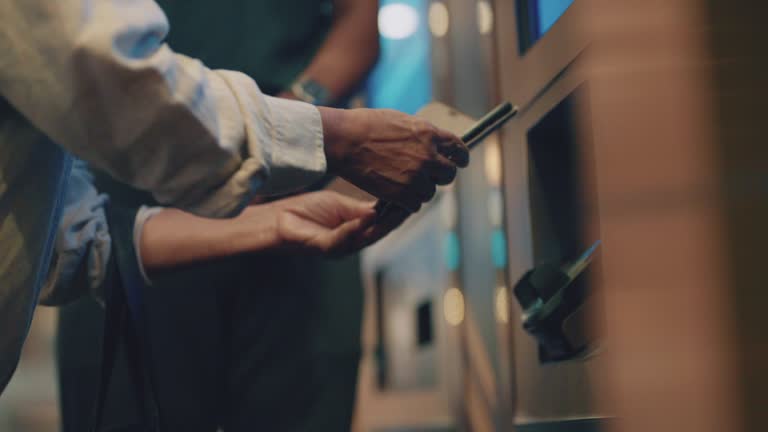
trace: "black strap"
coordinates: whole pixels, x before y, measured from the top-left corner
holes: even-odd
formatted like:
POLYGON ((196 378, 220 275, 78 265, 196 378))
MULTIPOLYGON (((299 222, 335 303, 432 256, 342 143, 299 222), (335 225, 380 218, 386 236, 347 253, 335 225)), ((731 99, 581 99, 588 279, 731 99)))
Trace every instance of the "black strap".
MULTIPOLYGON (((118 288, 105 292, 106 313, 102 341, 101 370, 99 386, 94 408, 92 427, 92 432, 99 432, 102 425, 105 405, 119 344, 119 341, 128 318, 128 312, 122 289, 118 288)), ((114 261, 110 260, 109 270, 115 270, 114 261)), ((106 278, 109 280, 114 278, 106 278)))
POLYGON ((102 349, 102 364, 100 382, 97 399, 95 402, 92 432, 99 432, 103 425, 105 405, 121 339, 125 342, 125 352, 131 379, 135 385, 137 400, 137 406, 142 416, 140 430, 152 432, 161 431, 160 413, 153 377, 149 366, 153 363, 147 331, 144 320, 143 299, 144 283, 135 260, 136 255, 133 245, 132 231, 136 210, 125 209, 114 206, 107 206, 107 214, 113 238, 113 245, 105 291, 106 313, 102 349))
POLYGON ((146 369, 144 351, 137 331, 132 319, 124 291, 121 287, 116 287, 106 301, 106 316, 103 336, 101 374, 97 397, 95 402, 92 432, 100 432, 104 422, 104 411, 121 341, 124 341, 124 349, 131 381, 135 385, 136 404, 141 416, 137 425, 125 426, 132 430, 137 430, 151 432, 159 432, 158 410, 153 386, 146 373, 146 369))

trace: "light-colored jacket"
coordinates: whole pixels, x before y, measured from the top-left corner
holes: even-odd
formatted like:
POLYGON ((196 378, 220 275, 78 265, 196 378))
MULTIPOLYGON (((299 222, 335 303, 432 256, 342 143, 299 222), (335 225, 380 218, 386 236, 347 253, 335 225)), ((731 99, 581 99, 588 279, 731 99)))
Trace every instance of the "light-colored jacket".
POLYGON ((256 193, 282 193, 311 183, 325 172, 322 127, 318 110, 310 105, 266 97, 248 76, 234 71, 212 71, 196 60, 175 53, 162 42, 169 28, 166 18, 153 0, 0 0, 0 393, 13 373, 46 274, 70 163, 67 150, 122 181, 153 192, 158 200, 202 215, 223 216, 235 214, 256 193))

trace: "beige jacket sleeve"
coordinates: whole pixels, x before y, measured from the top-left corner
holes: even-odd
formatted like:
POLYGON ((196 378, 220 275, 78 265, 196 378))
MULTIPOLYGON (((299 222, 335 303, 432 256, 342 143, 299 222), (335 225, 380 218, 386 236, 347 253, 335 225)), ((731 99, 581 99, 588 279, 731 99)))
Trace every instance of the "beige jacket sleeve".
POLYGON ((225 216, 236 212, 256 193, 282 193, 309 184, 324 173, 326 166, 323 147, 322 126, 318 109, 303 103, 266 97, 249 77, 238 72, 207 69, 201 62, 175 53, 163 41, 170 27, 161 9, 151 0, 0 0, 0 96, 5 98, 33 124, 66 149, 122 181, 154 193, 158 200, 206 216, 225 216))

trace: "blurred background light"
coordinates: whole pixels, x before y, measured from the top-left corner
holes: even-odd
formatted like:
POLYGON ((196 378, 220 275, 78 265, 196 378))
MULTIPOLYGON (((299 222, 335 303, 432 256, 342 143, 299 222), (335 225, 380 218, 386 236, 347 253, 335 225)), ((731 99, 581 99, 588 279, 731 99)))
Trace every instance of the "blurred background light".
POLYGON ((489 34, 493 29, 493 23, 494 19, 493 14, 493 10, 489 2, 485 0, 481 0, 476 4, 477 14, 477 20, 478 30, 480 34, 489 34))
POLYGON ((494 136, 488 138, 485 144, 484 152, 485 160, 485 173, 488 184, 495 187, 500 187, 502 180, 502 167, 500 145, 499 147, 498 137, 494 135, 494 136))
POLYGON ((378 25, 381 36, 385 38, 398 40, 407 38, 414 35, 418 29, 420 20, 418 11, 413 6, 402 3, 392 3, 381 7, 378 14, 378 25))
POLYGON ((495 313, 497 321, 501 323, 507 323, 509 319, 508 312, 508 288, 505 286, 498 286, 496 290, 495 301, 495 313))
POLYGON ((446 291, 443 298, 443 306, 445 319, 450 325, 457 326, 461 324, 464 320, 465 308, 463 293, 457 288, 453 287, 446 291))
POLYGON ((431 4, 429 8, 429 27, 433 35, 438 38, 443 37, 448 33, 450 22, 449 12, 446 6, 443 2, 437 1, 431 4))
POLYGON ((460 244, 458 236, 456 232, 450 231, 445 234, 444 249, 444 257, 447 268, 451 271, 455 271, 459 268, 461 255, 460 244))
POLYGON ((503 220, 503 196, 501 190, 496 188, 490 190, 487 201, 489 221, 492 227, 501 227, 503 220))
POLYGON ((373 108, 386 108, 398 110, 410 114, 414 114, 432 99, 431 38, 427 23, 428 0, 381 0, 379 9, 380 45, 381 50, 379 60, 372 72, 366 85, 367 105, 373 108))
POLYGON ((494 267, 498 269, 502 269, 506 267, 507 261, 507 248, 505 235, 501 227, 497 227, 492 233, 491 242, 491 250, 494 267))

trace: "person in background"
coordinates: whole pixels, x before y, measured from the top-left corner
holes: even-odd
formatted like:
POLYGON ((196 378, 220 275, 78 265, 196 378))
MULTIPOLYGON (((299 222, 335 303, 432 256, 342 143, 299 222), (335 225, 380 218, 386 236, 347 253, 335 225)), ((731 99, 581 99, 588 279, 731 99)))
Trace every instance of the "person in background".
MULTIPOLYGON (((404 114, 379 110, 338 110, 265 96, 251 77, 239 72, 209 69, 197 60, 174 52, 164 40, 169 28, 166 16, 153 0, 106 0, 94 2, 79 0, 0 0, 0 225, 0 393, 13 375, 51 260, 55 233, 71 168, 70 151, 123 182, 153 193, 157 201, 207 216, 230 217, 240 212, 255 195, 285 193, 310 184, 327 172, 338 174, 377 196, 415 210, 428 197, 436 184, 455 174, 456 166, 465 164, 469 154, 458 138, 404 114)), ((261 277, 252 272, 252 281, 261 277)))
MULTIPOLYGON (((170 430, 215 431, 218 425, 228 430, 252 430, 254 424, 266 430, 297 431, 349 430, 353 412, 359 359, 362 312, 362 288, 358 257, 332 261, 320 256, 259 255, 234 257, 197 267, 150 273, 153 287, 147 294, 147 317, 155 344, 153 372, 165 424, 170 430), (254 283, 246 275, 255 269, 266 278, 254 283), (186 307, 173 309, 181 300, 186 307)), ((181 52, 201 59, 209 65, 246 71, 268 93, 321 105, 340 103, 353 93, 378 58, 377 0, 302 0, 218 1, 200 0, 180 2, 160 1, 173 28, 168 41, 181 52)), ((57 345, 61 394, 63 431, 79 431, 88 425, 98 380, 103 311, 93 300, 85 299, 61 309, 57 345)), ((137 212, 140 222, 124 228, 142 240, 139 266, 151 267, 156 257, 142 248, 166 237, 171 244, 187 231, 167 221, 175 219, 171 210, 141 208, 137 212)), ((124 362, 111 406, 120 406, 108 420, 113 424, 127 424, 136 413, 124 362)), ((140 207, 148 198, 111 184, 103 188, 113 201, 129 207, 140 207)), ((180 248, 168 257, 176 258, 195 248, 180 248)))

